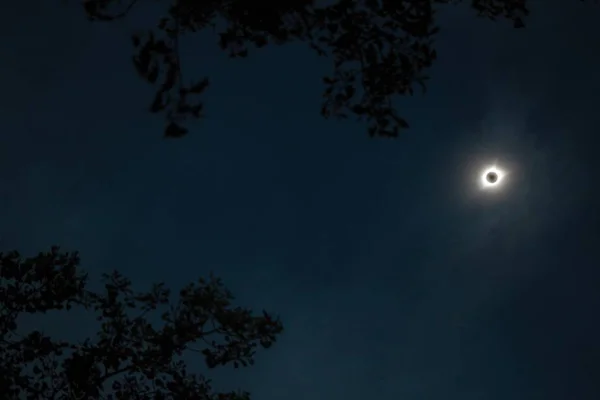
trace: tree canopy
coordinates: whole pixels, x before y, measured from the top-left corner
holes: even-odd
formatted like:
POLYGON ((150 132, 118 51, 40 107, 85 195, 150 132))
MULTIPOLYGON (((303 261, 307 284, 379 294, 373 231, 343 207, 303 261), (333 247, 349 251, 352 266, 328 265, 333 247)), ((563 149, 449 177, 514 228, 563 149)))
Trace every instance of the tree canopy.
MULTIPOLYGON (((199 97, 209 86, 209 77, 202 77, 193 82, 184 82, 178 44, 181 36, 209 28, 217 33, 219 46, 233 58, 248 56, 251 50, 273 44, 281 45, 297 41, 305 43, 317 53, 331 59, 334 71, 323 79, 324 89, 321 113, 324 117, 355 118, 367 121, 369 134, 373 136, 396 137, 401 129, 409 127, 407 121, 400 116, 393 103, 395 96, 412 95, 416 87, 424 88, 428 78, 426 72, 436 58, 434 40, 439 31, 436 21, 437 6, 465 4, 473 9, 476 15, 491 19, 502 18, 511 21, 517 29, 524 26, 524 18, 528 15, 527 0, 337 0, 318 2, 311 0, 270 1, 266 0, 157 0, 164 5, 164 15, 144 34, 134 34, 132 38, 135 53, 133 63, 139 76, 158 88, 149 108, 151 113, 163 113, 166 119, 165 136, 180 137, 187 133, 186 119, 203 117, 203 104, 199 97)), ((89 20, 112 21, 125 17, 133 10, 158 1, 138 0, 82 0, 89 20)))
MULTIPOLYGON (((282 326, 278 319, 265 312, 257 316, 249 310, 232 304, 233 297, 218 278, 202 279, 181 289, 177 301, 170 301, 170 291, 162 284, 155 284, 148 292, 135 292, 129 280, 117 272, 104 275, 104 289, 100 291, 87 290, 87 275, 81 272, 77 253, 60 252, 57 246, 48 251, 24 260, 17 252, 0 253, 0 392, 5 399, 86 399, 158 399, 247 400, 250 394, 243 392, 215 393, 208 378, 202 374, 190 372, 181 357, 187 352, 198 353, 208 369, 223 365, 245 366, 253 364, 256 349, 270 347, 282 331, 282 326), (80 308, 94 315, 100 326, 95 337, 76 342, 54 339, 39 330, 20 332, 17 325, 24 314, 36 314, 80 308)), ((76 325, 69 330, 77 331, 76 325)))

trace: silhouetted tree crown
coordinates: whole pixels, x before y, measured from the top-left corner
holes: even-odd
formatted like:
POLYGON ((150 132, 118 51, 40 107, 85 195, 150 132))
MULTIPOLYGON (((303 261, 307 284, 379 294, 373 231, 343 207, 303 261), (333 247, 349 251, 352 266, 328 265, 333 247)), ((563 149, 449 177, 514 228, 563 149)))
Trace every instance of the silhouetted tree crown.
MULTIPOLYGON (((425 90, 426 72, 436 58, 433 42, 439 30, 436 24, 436 9, 446 5, 467 5, 479 16, 491 19, 502 18, 511 21, 517 29, 524 26, 524 17, 528 15, 527 0, 333 0, 329 1, 299 0, 272 1, 268 0, 158 0, 165 7, 164 15, 146 34, 132 36, 135 53, 133 62, 139 75, 150 83, 157 86, 157 92, 150 106, 151 113, 164 113, 167 121, 165 132, 166 137, 180 137, 188 133, 183 122, 190 117, 199 118, 203 115, 203 104, 197 97, 208 88, 209 80, 205 77, 191 84, 183 80, 178 44, 180 36, 209 28, 217 32, 219 46, 232 57, 247 57, 250 50, 273 44, 280 45, 299 41, 305 43, 320 55, 330 58, 333 64, 333 74, 322 79, 325 86, 321 114, 325 117, 347 118, 349 114, 368 121, 368 131, 371 136, 396 137, 402 128, 407 128, 408 124, 397 112, 393 104, 396 95, 412 95, 417 85, 425 90)), ((128 16, 132 10, 157 0, 83 0, 87 15, 91 20, 110 21, 128 16)))
MULTIPOLYGON (((231 305, 232 296, 217 278, 202 279, 183 288, 175 301, 170 301, 170 293, 164 284, 156 284, 147 292, 134 292, 130 281, 117 272, 104 275, 104 289, 98 292, 86 289, 87 277, 78 269, 79 259, 77 254, 62 253, 55 247, 50 251, 24 260, 16 251, 0 255, 0 393, 2 399, 52 399, 61 400, 115 399, 248 400, 249 394, 245 392, 215 393, 205 375, 190 372, 180 357, 187 352, 198 352, 208 368, 229 364, 246 366, 254 363, 254 354, 258 347, 269 348, 282 331, 281 322, 265 312, 256 317, 250 310, 231 305), (18 328, 19 318, 24 315, 71 309, 79 307, 96 316, 100 327, 95 337, 76 342, 53 339, 40 331, 20 332, 18 328), (148 318, 153 314, 159 314, 153 319, 148 318)), ((77 325, 63 329, 77 331, 77 325)))

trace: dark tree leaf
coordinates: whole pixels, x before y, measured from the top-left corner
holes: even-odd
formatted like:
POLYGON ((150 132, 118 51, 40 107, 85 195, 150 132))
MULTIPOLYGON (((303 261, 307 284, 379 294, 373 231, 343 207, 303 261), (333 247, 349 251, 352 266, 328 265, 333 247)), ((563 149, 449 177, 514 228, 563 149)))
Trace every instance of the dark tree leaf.
POLYGON ((171 138, 178 138, 183 136, 187 134, 188 130, 187 129, 172 121, 168 124, 166 129, 165 132, 165 136, 171 138))

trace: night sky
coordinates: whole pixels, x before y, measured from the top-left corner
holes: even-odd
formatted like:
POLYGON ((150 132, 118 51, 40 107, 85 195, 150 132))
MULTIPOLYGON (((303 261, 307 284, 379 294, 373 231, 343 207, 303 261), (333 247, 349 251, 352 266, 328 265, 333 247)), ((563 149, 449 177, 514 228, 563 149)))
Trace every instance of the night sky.
MULTIPOLYGON (((332 67, 301 44, 255 50, 246 60, 228 60, 209 33, 188 39, 184 45, 186 77, 210 76, 212 84, 204 97, 207 117, 191 125, 190 136, 179 140, 162 139, 163 119, 145 111, 154 91, 134 74, 129 32, 154 22, 153 13, 141 11, 124 24, 90 24, 75 4, 39 0, 2 4, 0 83, 0 248, 32 255, 55 244, 81 253, 83 267, 94 277, 115 268, 128 275, 141 290, 154 281, 165 281, 174 289, 214 271, 236 295, 239 304, 280 314, 286 330, 276 346, 258 356, 256 367, 216 372, 217 386, 250 390, 255 400, 445 399, 449 400, 600 399, 600 205, 598 145, 600 90, 600 29, 596 29, 600 8, 573 1, 564 9, 541 0, 533 4, 527 30, 513 30, 509 23, 477 20, 467 8, 447 8, 441 13, 438 55, 427 94, 399 100, 399 108, 412 126, 395 140, 369 138, 364 125, 354 121, 323 120, 319 114, 323 77, 332 67), (481 173, 494 163, 508 173, 495 190, 481 190, 481 173)), ((50 331, 86 333, 94 326, 73 314, 44 322, 50 331)), ((204 363, 196 359, 190 365, 201 369, 204 363)))

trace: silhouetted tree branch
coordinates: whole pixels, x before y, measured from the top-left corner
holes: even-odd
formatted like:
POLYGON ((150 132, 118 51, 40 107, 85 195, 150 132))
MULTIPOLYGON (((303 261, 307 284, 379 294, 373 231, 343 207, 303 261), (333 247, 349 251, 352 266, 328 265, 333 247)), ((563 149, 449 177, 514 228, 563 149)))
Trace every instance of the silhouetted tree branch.
POLYGON ((252 365, 257 347, 269 348, 282 331, 281 323, 266 312, 257 317, 249 310, 231 305, 232 296, 215 277, 189 284, 181 290, 176 301, 171 300, 170 291, 162 284, 155 284, 149 292, 134 292, 130 281, 117 272, 104 275, 104 291, 98 292, 86 290, 87 276, 80 272, 78 254, 61 253, 56 246, 49 252, 24 260, 16 251, 0 255, 0 393, 7 399, 222 399, 238 400, 249 398, 247 393, 214 393, 205 375, 191 373, 180 358, 187 351, 200 352, 208 368, 232 363, 235 367, 252 365), (24 334, 18 332, 18 319, 21 315, 71 309, 78 306, 97 316, 100 327, 96 337, 74 343, 54 339, 37 330, 24 334), (160 312, 154 320, 148 319, 147 313, 160 312))
MULTIPOLYGON (((139 75, 158 89, 150 107, 151 113, 165 113, 167 122, 165 133, 166 137, 180 137, 188 133, 183 124, 188 117, 202 117, 202 103, 196 98, 205 91, 209 83, 207 77, 189 85, 183 80, 178 47, 178 36, 210 28, 218 33, 220 47, 232 57, 247 57, 251 48, 260 48, 270 44, 285 44, 298 41, 305 43, 319 54, 332 59, 333 69, 331 74, 323 78, 325 88, 321 114, 325 117, 347 118, 350 113, 359 120, 366 119, 370 136, 396 137, 400 129, 409 127, 407 123, 398 113, 392 100, 399 95, 413 95, 415 84, 424 90, 428 77, 425 73, 437 56, 433 44, 439 29, 436 23, 436 11, 439 6, 465 3, 475 11, 478 16, 492 19, 503 18, 512 22, 515 27, 521 28, 528 13, 527 0, 340 0, 329 2, 318 2, 311 0, 268 1, 264 0, 164 0, 165 14, 145 36, 133 35, 133 42, 136 52, 134 64, 139 75)), ((89 19, 107 21, 123 17, 137 4, 135 0, 123 10, 119 0, 83 0, 89 19)), ((138 6, 145 2, 140 0, 138 6)))

